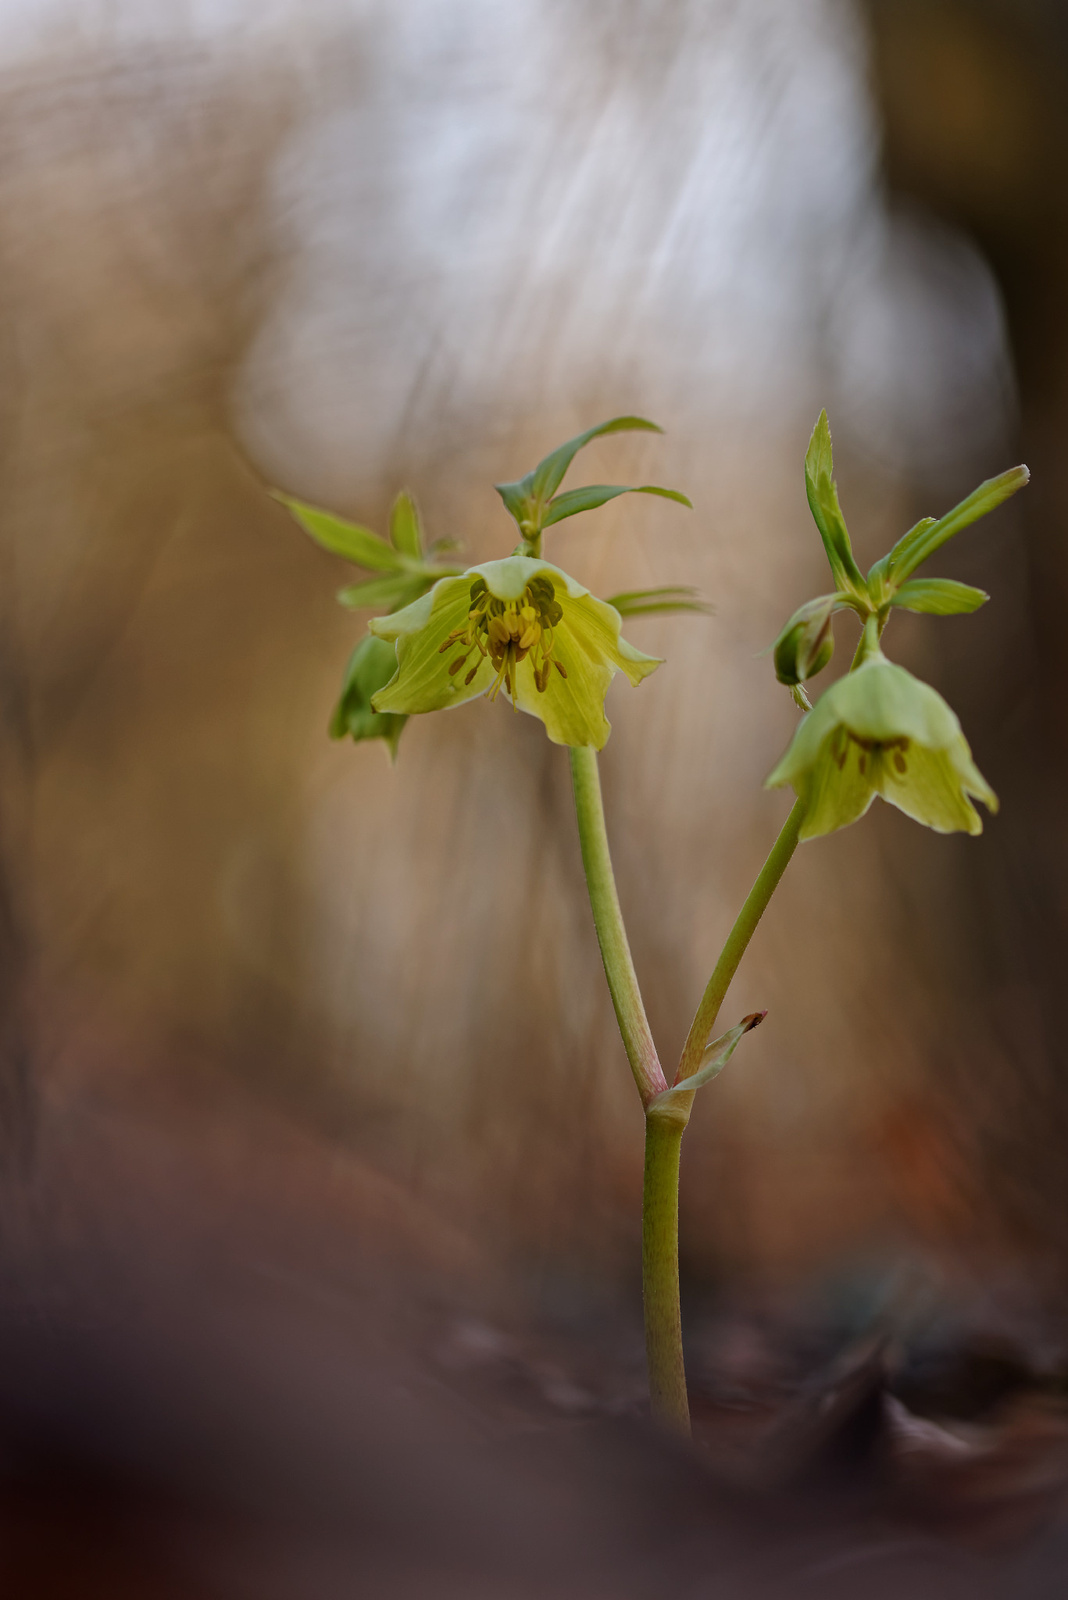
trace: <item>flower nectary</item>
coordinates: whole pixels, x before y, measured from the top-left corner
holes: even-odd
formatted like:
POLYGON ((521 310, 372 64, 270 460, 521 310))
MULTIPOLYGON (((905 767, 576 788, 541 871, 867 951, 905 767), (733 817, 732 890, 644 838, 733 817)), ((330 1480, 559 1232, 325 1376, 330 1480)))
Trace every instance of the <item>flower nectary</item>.
POLYGON ((878 791, 881 774, 881 762, 890 761, 898 777, 907 776, 910 739, 906 736, 880 741, 864 738, 841 724, 831 737, 830 753, 839 771, 843 770, 850 753, 850 744, 857 746, 857 767, 860 777, 869 776, 874 789, 878 791))
POLYGON ((478 657, 464 678, 465 687, 471 684, 483 660, 488 657, 497 673, 488 695, 493 701, 504 683, 515 707, 516 703, 516 667, 530 655, 536 692, 544 694, 552 666, 566 679, 567 670, 559 658, 553 656, 555 626, 562 620, 563 609, 556 599, 555 585, 543 572, 530 580, 518 600, 503 600, 490 593, 484 577, 477 577, 470 587, 471 605, 465 625, 453 631, 438 649, 442 654, 457 646, 460 652, 447 667, 453 677, 465 667, 473 651, 478 651, 478 657))

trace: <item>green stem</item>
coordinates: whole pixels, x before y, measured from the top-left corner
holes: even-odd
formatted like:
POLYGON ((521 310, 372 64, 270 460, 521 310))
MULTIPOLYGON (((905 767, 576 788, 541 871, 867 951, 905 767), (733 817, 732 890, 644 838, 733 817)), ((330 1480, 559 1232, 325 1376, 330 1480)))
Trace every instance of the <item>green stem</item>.
POLYGON ((571 747, 570 754, 573 785, 582 857, 600 950, 622 1040, 644 1106, 667 1087, 644 1008, 619 903, 608 846, 596 753, 591 747, 571 747))
MULTIPOLYGON (((689 1105, 647 1114, 643 1201, 643 1299, 650 1394, 653 1418, 667 1429, 689 1434, 689 1418, 681 1336, 678 1260, 678 1187, 681 1139, 689 1114, 689 1105)), ((571 767, 582 856, 598 940, 620 1032, 644 1108, 667 1087, 645 1012, 619 904, 607 840, 596 753, 587 747, 570 749, 571 767)))
MULTIPOLYGON (((690 1427, 681 1332, 678 1253, 678 1199, 681 1140, 689 1119, 692 1095, 681 1096, 678 1106, 650 1108, 651 1103, 667 1086, 647 1020, 619 904, 608 845, 596 752, 587 746, 569 751, 583 864, 603 963, 621 1035, 647 1116, 643 1197, 643 1297, 648 1373, 653 1416, 663 1427, 688 1436, 690 1427)), ((804 809, 797 801, 734 926, 707 987, 685 1047, 676 1081, 696 1071, 724 996, 750 938, 796 847, 804 809)))
POLYGON ((876 613, 869 613, 864 622, 862 634, 849 670, 854 671, 869 658, 880 654, 880 640, 886 618, 880 619, 876 613))
POLYGON ((689 1116, 688 1109, 675 1117, 651 1111, 646 1118, 642 1251, 643 1295, 646 1349, 652 1416, 662 1427, 689 1436, 690 1422, 682 1342, 679 1285, 678 1240, 679 1177, 682 1136, 689 1116))
POLYGON ((804 803, 799 798, 795 803, 732 928, 703 995, 684 1047, 675 1081, 688 1077, 698 1069, 704 1049, 713 1032, 720 1007, 744 953, 797 845, 804 814, 804 803))

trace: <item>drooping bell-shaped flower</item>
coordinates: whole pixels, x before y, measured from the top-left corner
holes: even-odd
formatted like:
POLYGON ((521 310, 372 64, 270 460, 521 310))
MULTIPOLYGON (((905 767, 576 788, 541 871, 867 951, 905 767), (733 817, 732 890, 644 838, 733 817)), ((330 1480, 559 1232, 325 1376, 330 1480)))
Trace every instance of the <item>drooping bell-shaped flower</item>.
POLYGON ((982 821, 971 800, 980 799, 992 813, 998 809, 997 798, 975 765, 955 713, 935 690, 877 651, 833 685, 802 720, 785 755, 767 779, 768 788, 791 784, 807 808, 799 837, 806 840, 848 825, 863 816, 877 795, 937 832, 982 832, 982 821))
POLYGON ((493 699, 503 693, 515 707, 542 719, 550 739, 562 745, 604 747, 611 728, 604 714, 604 698, 614 674, 621 670, 635 686, 661 663, 637 650, 620 637, 621 617, 613 606, 596 598, 558 567, 539 558, 515 554, 439 580, 430 591, 398 612, 372 620, 371 631, 380 639, 396 643, 397 671, 391 682, 372 697, 377 713, 413 714, 449 708, 486 693, 493 699))

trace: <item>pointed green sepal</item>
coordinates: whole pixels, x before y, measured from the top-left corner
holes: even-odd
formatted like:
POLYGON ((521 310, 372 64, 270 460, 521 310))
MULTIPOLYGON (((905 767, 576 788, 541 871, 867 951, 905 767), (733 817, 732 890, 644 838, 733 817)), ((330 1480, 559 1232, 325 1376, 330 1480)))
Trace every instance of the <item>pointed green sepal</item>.
POLYGON ((550 501, 545 509, 541 525, 543 529, 582 512, 594 509, 623 494, 645 494, 659 496, 677 502, 693 510, 692 502, 681 492, 650 485, 635 487, 612 485, 592 485, 563 492, 550 501))
POLYGON ((1027 466, 1021 465, 981 484, 960 503, 939 520, 924 518, 893 547, 888 558, 888 578, 898 586, 954 535, 995 509, 1028 483, 1030 475, 1027 466))
POLYGON ((657 588, 624 592, 607 598, 606 603, 615 608, 622 617, 687 612, 711 615, 712 607, 701 599, 697 590, 688 586, 665 586, 657 588))
POLYGON ((998 799, 976 766, 956 715, 935 690, 876 652, 829 688, 799 725, 790 746, 765 783, 768 788, 790 784, 806 807, 799 837, 803 840, 830 833, 863 817, 877 795, 936 832, 982 833, 982 821, 971 800, 980 799, 992 813, 998 809, 998 799))
POLYGON ((891 606, 921 613, 941 616, 972 613, 989 600, 989 595, 983 590, 954 580, 934 578, 909 580, 900 585, 889 602, 891 606))
POLYGON ((387 744, 392 760, 396 758, 398 742, 407 719, 404 714, 376 713, 372 708, 371 697, 388 683, 396 670, 396 656, 393 647, 369 634, 358 644, 347 665, 340 696, 331 718, 329 732, 332 739, 339 740, 348 736, 357 742, 370 739, 381 739, 387 744))
POLYGON ((390 571, 399 569, 405 565, 405 557, 385 540, 368 528, 349 522, 325 510, 308 505, 277 490, 271 490, 273 497, 286 507, 304 530, 322 547, 359 566, 374 570, 390 571))
POLYGON ((854 558, 848 533, 839 503, 836 484, 833 478, 832 442, 826 410, 822 410, 814 429, 805 457, 805 477, 808 502, 824 545, 836 586, 866 596, 866 584, 854 558))
POLYGON ((765 1010, 747 1015, 741 1023, 708 1044, 703 1052, 698 1069, 692 1074, 656 1096, 647 1107, 647 1114, 670 1112, 682 1097, 692 1093, 717 1077, 727 1064, 742 1038, 760 1024, 768 1014, 765 1010))

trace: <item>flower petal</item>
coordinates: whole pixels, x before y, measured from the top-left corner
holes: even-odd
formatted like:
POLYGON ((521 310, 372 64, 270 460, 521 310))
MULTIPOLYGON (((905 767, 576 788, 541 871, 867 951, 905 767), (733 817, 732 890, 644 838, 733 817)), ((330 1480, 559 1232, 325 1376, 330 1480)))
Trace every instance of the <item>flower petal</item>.
POLYGON ((517 677, 517 701, 520 709, 543 720, 549 738, 555 743, 572 746, 591 746, 598 750, 602 749, 610 734, 610 725, 604 713, 604 699, 616 668, 603 661, 592 658, 573 640, 562 621, 556 630, 553 657, 561 662, 567 673, 566 679, 552 666, 544 693, 537 692, 529 659, 520 664, 517 677))
POLYGON ((949 706, 935 690, 898 665, 879 656, 841 678, 821 699, 820 705, 830 701, 835 721, 844 723, 859 739, 885 743, 905 736, 929 748, 947 748, 962 735, 959 721, 949 706))
MULTIPOLYGON (((539 572, 553 580, 563 615, 554 632, 553 656, 566 669, 566 679, 552 666, 545 691, 538 694, 528 662, 521 664, 517 684, 517 701, 522 709, 542 719, 551 741, 567 745, 603 748, 611 729, 604 712, 604 699, 616 670, 623 671, 634 687, 658 667, 660 660, 641 653, 621 637, 621 618, 615 608, 593 596, 566 573, 551 564, 526 558, 511 558, 531 568, 523 583, 539 572)), ((497 592, 493 579, 484 567, 480 568, 492 592, 497 592)))
POLYGON ((960 736, 959 745, 947 750, 931 750, 913 743, 904 758, 905 772, 901 772, 888 751, 877 762, 876 784, 883 798, 917 821, 941 833, 961 831, 976 835, 982 832, 982 820, 968 796, 982 798, 991 810, 997 811, 997 798, 974 766, 966 741, 960 736))
POLYGON ((816 762, 794 786, 807 807, 799 836, 802 840, 818 837, 852 824, 866 813, 875 798, 876 790, 872 783, 870 759, 864 762, 865 771, 861 771, 862 747, 843 735, 844 757, 840 766, 834 752, 834 736, 832 732, 816 762))
POLYGON ((805 714, 795 732, 790 744, 779 762, 765 781, 766 789, 791 784, 799 794, 800 785, 808 772, 818 760, 823 746, 839 723, 831 697, 836 685, 826 691, 812 710, 805 714))
POLYGON ((565 615, 560 626, 560 633, 566 632, 591 660, 604 660, 611 663, 613 670, 622 670, 634 687, 661 665, 661 659, 650 656, 638 650, 621 637, 621 618, 612 606, 587 593, 568 602, 563 602, 565 615))
MULTIPOLYGON (((465 685, 466 670, 449 675, 448 668, 453 655, 440 649, 452 633, 466 624, 470 603, 471 577, 466 575, 441 579, 430 592, 398 612, 371 620, 370 631, 378 638, 396 642, 398 670, 388 685, 373 696, 372 703, 376 712, 418 713, 444 709, 482 694, 495 676, 490 661, 481 657, 472 683, 465 685)), ((456 656, 462 654, 463 646, 457 643, 456 656)), ((476 665, 473 657, 467 670, 476 665)))

